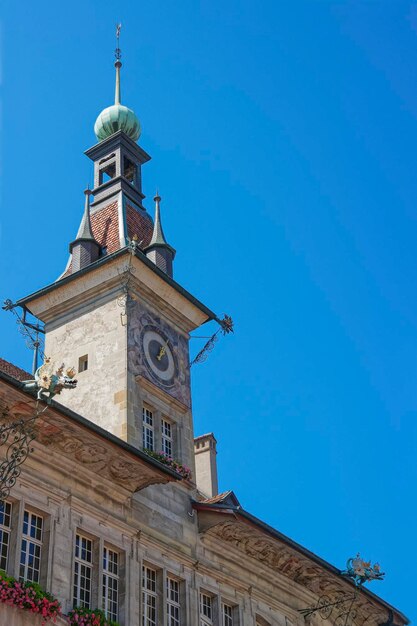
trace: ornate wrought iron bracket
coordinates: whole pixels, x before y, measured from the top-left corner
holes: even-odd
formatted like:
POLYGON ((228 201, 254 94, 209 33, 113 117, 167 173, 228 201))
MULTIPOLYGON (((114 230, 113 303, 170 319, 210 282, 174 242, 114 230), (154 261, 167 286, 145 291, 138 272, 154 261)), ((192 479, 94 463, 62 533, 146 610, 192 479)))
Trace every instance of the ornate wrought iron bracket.
POLYGON ((216 318, 215 321, 219 324, 219 328, 217 330, 208 340, 202 349, 198 353, 194 359, 190 363, 190 367, 196 363, 201 363, 206 361, 210 352, 213 350, 215 345, 219 338, 219 334, 226 335, 234 332, 234 325, 233 321, 231 317, 225 314, 222 319, 216 318))
MULTIPOLYGON (((12 489, 21 473, 21 466, 33 450, 31 444, 34 439, 36 434, 34 426, 35 422, 39 417, 48 407, 46 406, 40 410, 38 401, 36 405, 35 413, 32 417, 26 420, 22 419, 14 422, 7 422, 0 425, 0 446, 7 446, 4 460, 0 464, 0 503, 8 498, 12 489)), ((8 413, 8 408, 2 413, 2 420, 7 419, 8 413)))
POLYGON ((32 374, 34 374, 38 368, 39 355, 43 360, 44 356, 44 340, 43 336, 45 333, 44 327, 37 321, 34 323, 28 321, 27 316, 28 312, 26 308, 14 303, 9 299, 5 299, 3 306, 3 310, 12 312, 16 318, 16 322, 19 327, 19 331, 25 339, 28 348, 34 351, 32 370, 32 374), (17 310, 18 306, 22 310, 22 314, 19 314, 17 310))
POLYGON ((47 357, 44 364, 36 370, 34 379, 23 383, 25 388, 37 390, 37 401, 34 414, 30 418, 13 421, 8 421, 9 409, 5 409, 1 417, 0 428, 0 447, 7 446, 3 461, 0 464, 0 502, 4 501, 10 494, 10 492, 21 472, 21 466, 33 450, 31 445, 36 436, 35 423, 39 416, 46 411, 54 396, 61 393, 63 389, 74 389, 77 385, 74 368, 69 368, 64 372, 64 364, 57 368, 47 357), (46 400, 46 407, 40 404, 40 400, 46 400))
POLYGON ((356 557, 348 559, 346 569, 340 573, 351 580, 355 585, 354 591, 349 591, 337 590, 332 593, 330 592, 319 597, 316 605, 298 610, 306 619, 317 613, 324 620, 329 619, 332 615, 335 626, 349 626, 354 622, 357 612, 355 608, 355 603, 358 597, 361 587, 367 582, 374 580, 380 580, 384 578, 385 574, 381 571, 378 562, 372 566, 370 562, 363 561, 358 553, 356 557))
POLYGON ((328 620, 333 614, 334 622, 337 626, 348 626, 354 621, 356 614, 353 607, 358 594, 358 588, 352 593, 346 593, 342 591, 336 591, 333 596, 327 595, 322 595, 314 606, 303 609, 299 611, 305 618, 307 618, 317 613, 323 620, 328 620))

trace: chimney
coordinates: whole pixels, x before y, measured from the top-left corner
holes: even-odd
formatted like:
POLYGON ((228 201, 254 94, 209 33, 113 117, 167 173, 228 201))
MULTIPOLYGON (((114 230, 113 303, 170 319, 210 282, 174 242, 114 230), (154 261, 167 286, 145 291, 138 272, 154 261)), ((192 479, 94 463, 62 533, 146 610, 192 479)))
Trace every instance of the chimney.
POLYGON ((218 487, 217 464, 216 457, 217 453, 216 448, 216 440, 212 432, 198 437, 194 439, 195 464, 196 472, 196 481, 197 489, 207 498, 211 498, 218 495, 218 487))

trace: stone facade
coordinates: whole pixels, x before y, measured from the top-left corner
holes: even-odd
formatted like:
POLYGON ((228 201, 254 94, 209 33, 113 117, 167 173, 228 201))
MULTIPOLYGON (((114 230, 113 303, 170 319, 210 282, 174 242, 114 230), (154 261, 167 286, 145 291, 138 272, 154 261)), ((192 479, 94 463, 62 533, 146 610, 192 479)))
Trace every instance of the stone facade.
MULTIPOLYGON (((114 270, 97 270, 97 278, 89 281, 80 275, 77 289, 73 283, 69 288, 62 281, 58 285, 63 297, 55 299, 52 294, 42 299, 42 308, 46 306, 51 315, 39 313, 46 322, 46 335, 45 352, 55 360, 62 360, 78 369, 78 386, 76 394, 67 394, 64 401, 67 406, 124 440, 138 447, 143 447, 142 414, 144 403, 153 408, 156 425, 161 425, 163 416, 169 421, 175 434, 173 447, 177 458, 190 467, 194 465, 192 418, 191 411, 188 331, 198 324, 197 319, 207 319, 206 315, 189 319, 189 312, 184 309, 185 302, 175 301, 171 294, 172 290, 164 288, 159 297, 144 284, 143 265, 127 269, 131 258, 127 255, 114 270), (164 337, 171 347, 175 364, 175 375, 169 384, 162 384, 155 375, 144 357, 142 342, 144 332, 154 327, 164 337), (126 281, 130 281, 128 297, 126 293, 126 281)), ((155 434, 157 449, 161 449, 161 427, 156 427, 155 434)))
POLYGON ((120 321, 121 309, 118 305, 115 293, 104 296, 100 302, 82 304, 74 311, 59 318, 47 326, 46 344, 45 350, 53 359, 60 358, 77 369, 78 385, 78 393, 66 395, 65 402, 68 407, 92 420, 102 427, 123 439, 127 439, 126 376, 126 330, 120 321), (88 359, 88 368, 84 371, 79 371, 79 362, 85 355, 88 359), (96 385, 98 373, 100 373, 100 393, 90 393, 96 385))

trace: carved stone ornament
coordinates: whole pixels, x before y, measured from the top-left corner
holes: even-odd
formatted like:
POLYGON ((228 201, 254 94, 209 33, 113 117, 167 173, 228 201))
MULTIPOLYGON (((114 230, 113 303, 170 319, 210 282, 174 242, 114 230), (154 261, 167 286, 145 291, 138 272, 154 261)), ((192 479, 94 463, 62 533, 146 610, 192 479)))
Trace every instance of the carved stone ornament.
POLYGON ((147 462, 140 459, 130 461, 116 448, 106 443, 99 443, 96 438, 85 433, 80 434, 78 430, 70 426, 58 417, 54 417, 53 425, 42 419, 38 425, 37 434, 37 441, 45 446, 82 465, 86 471, 90 471, 130 491, 135 492, 152 484, 167 482, 158 470, 147 466, 147 462))
MULTIPOLYGON (((280 574, 305 587, 317 595, 325 593, 332 595, 346 589, 346 583, 341 579, 290 547, 286 544, 268 537, 265 533, 250 527, 245 523, 234 520, 224 522, 211 527, 205 534, 215 536, 222 540, 232 544, 248 556, 266 565, 280 574)), ((385 622, 387 617, 387 610, 361 593, 355 603, 356 616, 355 623, 360 626, 367 622, 379 624, 385 622)))
MULTIPOLYGON (((89 472, 95 475, 96 480, 108 480, 128 491, 133 493, 153 484, 164 483, 175 480, 162 470, 149 464, 147 460, 135 457, 127 450, 121 448, 97 433, 89 431, 88 427, 84 427, 68 417, 59 414, 57 410, 48 406, 48 410, 42 413, 31 426, 35 440, 38 445, 58 454, 59 458, 67 460, 83 467, 83 471, 87 477, 89 472)), ((23 401, 18 396, 19 392, 10 390, 7 399, 4 394, 0 392, 0 409, 7 410, 7 419, 3 418, 5 423, 20 422, 24 423, 32 418, 34 410, 33 403, 23 401)), ((53 459, 55 455, 47 453, 53 459)))

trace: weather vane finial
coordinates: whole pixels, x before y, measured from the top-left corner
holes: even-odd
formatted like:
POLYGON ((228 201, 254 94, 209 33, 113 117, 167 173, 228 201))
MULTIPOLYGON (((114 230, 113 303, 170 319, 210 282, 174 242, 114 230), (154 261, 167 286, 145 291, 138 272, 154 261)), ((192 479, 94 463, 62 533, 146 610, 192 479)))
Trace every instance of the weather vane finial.
POLYGON ((121 28, 121 23, 118 23, 116 26, 116 46, 115 55, 116 61, 120 61, 121 57, 121 51, 119 45, 120 34, 121 28))
POLYGON ((116 24, 116 42, 115 57, 116 61, 115 62, 116 73, 115 96, 115 105, 119 105, 121 102, 121 97, 120 74, 120 69, 122 65, 121 60, 121 51, 119 45, 120 32, 121 28, 121 23, 116 24))

